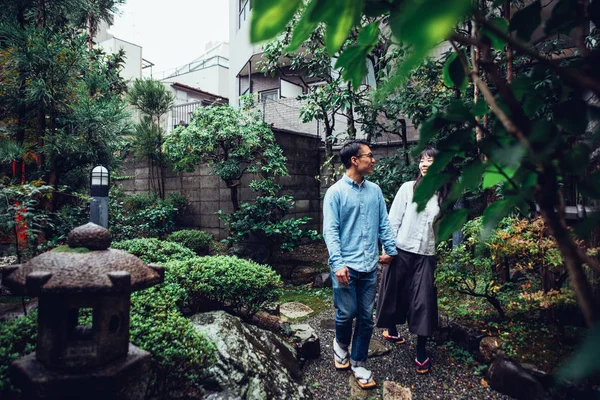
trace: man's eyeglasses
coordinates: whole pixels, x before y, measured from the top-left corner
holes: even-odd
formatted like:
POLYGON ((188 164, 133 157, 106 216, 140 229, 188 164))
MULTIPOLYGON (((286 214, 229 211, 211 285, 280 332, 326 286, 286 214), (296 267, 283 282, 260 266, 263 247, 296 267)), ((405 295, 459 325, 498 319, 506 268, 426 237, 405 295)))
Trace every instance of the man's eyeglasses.
POLYGON ((367 157, 373 159, 374 157, 372 153, 367 153, 363 154, 359 154, 354 157, 360 158, 363 157, 367 157))

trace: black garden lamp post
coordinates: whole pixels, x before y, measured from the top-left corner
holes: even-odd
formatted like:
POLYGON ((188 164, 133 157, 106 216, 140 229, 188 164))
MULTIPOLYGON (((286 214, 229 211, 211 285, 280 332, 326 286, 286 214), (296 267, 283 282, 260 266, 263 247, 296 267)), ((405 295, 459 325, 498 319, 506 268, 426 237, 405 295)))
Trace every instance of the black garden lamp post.
POLYGON ((97 165, 90 171, 90 191, 92 199, 90 205, 90 221, 105 228, 108 228, 108 196, 110 180, 109 171, 104 165, 97 165))

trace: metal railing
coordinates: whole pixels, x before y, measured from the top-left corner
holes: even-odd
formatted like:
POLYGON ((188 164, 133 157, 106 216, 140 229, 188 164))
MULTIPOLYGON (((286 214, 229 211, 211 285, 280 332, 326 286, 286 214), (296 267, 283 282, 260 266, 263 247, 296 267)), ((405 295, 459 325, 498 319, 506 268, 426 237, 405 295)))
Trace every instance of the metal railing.
POLYGON ((198 101, 200 102, 195 102, 178 105, 171 107, 171 129, 181 125, 187 126, 192 118, 193 113, 197 108, 205 106, 209 104, 209 102, 203 101, 198 101))

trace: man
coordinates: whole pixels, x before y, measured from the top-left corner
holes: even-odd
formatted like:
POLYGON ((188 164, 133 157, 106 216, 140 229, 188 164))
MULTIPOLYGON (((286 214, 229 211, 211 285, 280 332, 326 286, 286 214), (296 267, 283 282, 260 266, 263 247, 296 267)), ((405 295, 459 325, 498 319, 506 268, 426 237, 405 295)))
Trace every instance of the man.
POLYGON ((388 264, 397 252, 381 189, 375 184, 364 179, 365 175, 371 174, 374 168, 375 160, 367 141, 353 140, 345 144, 340 151, 340 158, 346 169, 345 175, 327 190, 323 205, 324 220, 323 233, 330 257, 329 261, 334 292, 335 319, 334 364, 337 369, 346 369, 350 366, 359 386, 364 389, 374 388, 376 384, 370 371, 365 368, 369 345, 373 330, 373 312, 377 281, 377 263, 379 258, 378 239, 382 242, 385 252, 380 261, 388 264), (352 337, 352 353, 349 358, 348 349, 352 337), (353 319, 357 319, 353 336, 352 334, 353 319))

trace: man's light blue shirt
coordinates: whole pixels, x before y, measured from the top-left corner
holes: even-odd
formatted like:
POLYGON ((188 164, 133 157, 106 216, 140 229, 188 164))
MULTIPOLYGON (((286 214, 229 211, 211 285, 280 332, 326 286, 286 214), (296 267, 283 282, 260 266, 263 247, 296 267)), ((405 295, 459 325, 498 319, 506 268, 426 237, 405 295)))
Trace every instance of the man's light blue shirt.
POLYGON ((334 272, 346 266, 360 272, 370 272, 376 268, 379 255, 378 238, 381 242, 386 254, 393 256, 397 254, 395 237, 392 232, 383 196, 379 186, 364 179, 359 185, 345 174, 341 179, 329 188, 325 195, 323 203, 323 235, 330 255, 329 260, 330 269, 334 272))

